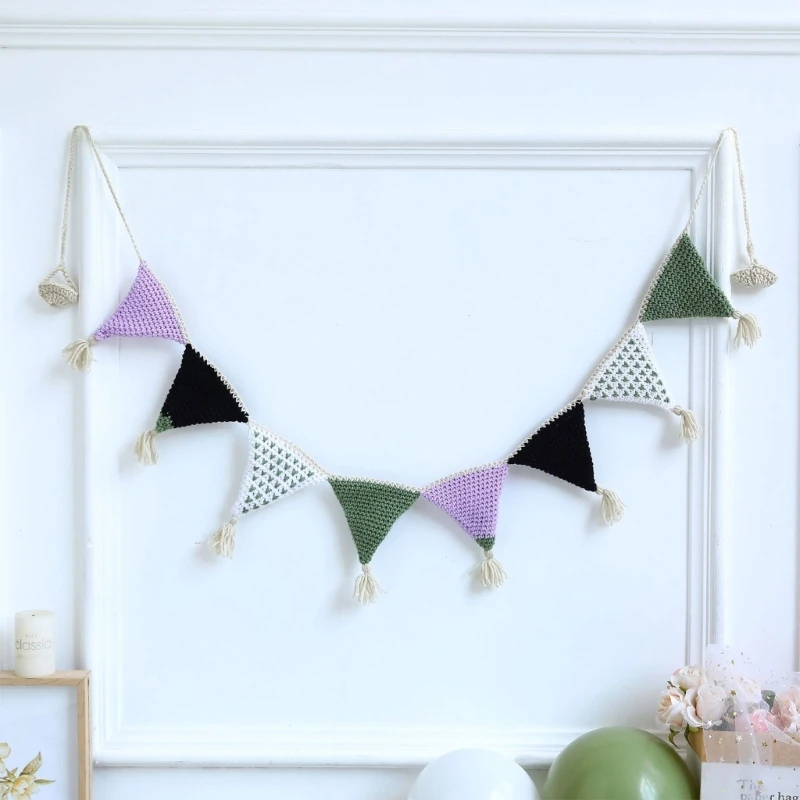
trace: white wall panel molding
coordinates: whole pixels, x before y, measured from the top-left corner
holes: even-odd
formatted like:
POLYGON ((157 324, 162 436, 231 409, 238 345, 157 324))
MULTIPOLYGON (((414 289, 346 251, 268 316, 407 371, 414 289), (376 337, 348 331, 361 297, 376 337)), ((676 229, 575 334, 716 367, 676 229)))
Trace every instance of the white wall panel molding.
MULTIPOLYGON (((0 573, 0 608, 3 612, 0 616, 0 641, 6 642, 13 646, 14 621, 11 606, 11 584, 13 565, 12 558, 6 557, 1 560, 0 573)), ((9 514, 12 504, 6 502, 2 529, 0 533, 0 551, 8 555, 11 551, 11 535, 12 527, 10 523, 9 514)), ((0 654, 0 669, 11 669, 13 665, 13 651, 9 645, 0 654)), ((6 402, 5 393, 0 395, 0 410, 4 424, 8 424, 8 406, 6 402)), ((3 461, 0 467, 0 478, 2 485, 8 487, 7 462, 3 461)), ((5 429, 0 436, 4 453, 8 450, 5 429)), ((0 224, 0 243, 5 239, 5 233, 4 226, 0 224)), ((0 177, 4 175, 2 159, 0 157, 0 177)), ((0 202, 0 216, 4 207, 0 202)), ((0 131, 0 145, 2 142, 2 131, 0 131)))
MULTIPOLYGON (((182 726, 178 720, 143 726, 125 722, 126 693, 122 655, 126 628, 118 477, 120 451, 130 443, 121 433, 116 413, 119 388, 118 353, 113 341, 103 348, 102 365, 84 381, 84 483, 86 593, 84 608, 84 661, 95 673, 95 758, 100 765, 263 766, 420 766, 442 751, 478 744, 507 752, 528 767, 546 765, 580 731, 526 726, 470 729, 461 726, 396 728, 266 725, 254 721, 250 724, 182 726)), ((716 134, 669 139, 633 137, 546 137, 510 140, 490 137, 458 141, 424 137, 377 141, 357 138, 276 141, 258 134, 129 134, 119 131, 98 131, 98 140, 114 176, 130 167, 154 169, 186 168, 411 169, 620 169, 689 171, 696 189, 716 134)), ((721 555, 727 531, 724 513, 728 438, 727 368, 725 354, 730 347, 728 323, 692 326, 690 404, 700 415, 707 435, 688 452, 686 594, 674 597, 675 611, 686 619, 686 663, 698 659, 705 643, 725 635, 727 574, 721 555)), ((106 189, 86 153, 81 153, 78 207, 83 288, 82 328, 90 331, 118 299, 119 226, 106 189)), ((726 150, 711 191, 706 194, 697 218, 697 239, 719 279, 724 280, 735 259, 730 237, 735 209, 730 157, 726 150)))
POLYGON ((58 9, 50 16, 0 18, 0 48, 225 49, 504 53, 519 54, 774 55, 800 55, 800 19, 747 19, 740 22, 661 20, 642 20, 620 16, 611 24, 579 18, 554 20, 498 21, 496 17, 470 18, 464 21, 357 17, 330 19, 311 13, 302 19, 192 16, 188 21, 110 17, 99 9, 96 17, 85 16, 78 19, 58 19, 58 9))

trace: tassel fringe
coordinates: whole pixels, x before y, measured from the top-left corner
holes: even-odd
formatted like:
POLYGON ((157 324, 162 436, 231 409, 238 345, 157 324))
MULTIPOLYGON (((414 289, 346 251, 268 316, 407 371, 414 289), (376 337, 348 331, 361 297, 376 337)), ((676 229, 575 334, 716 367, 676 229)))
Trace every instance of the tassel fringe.
POLYGON ((484 559, 475 571, 482 586, 489 588, 498 588, 504 584, 507 579, 507 575, 501 563, 494 557, 493 550, 488 550, 484 552, 484 559))
POLYGON ((673 413, 681 418, 681 426, 680 437, 684 442, 689 443, 697 440, 702 432, 702 428, 699 424, 694 413, 690 410, 676 406, 671 409, 673 413))
POLYGON ((354 590, 354 597, 362 604, 375 603, 380 593, 385 593, 371 572, 369 564, 362 564, 362 573, 356 579, 354 590))
POLYGON ((611 490, 598 487, 596 491, 602 498, 601 509, 604 520, 609 526, 617 523, 623 518, 625 505, 616 494, 611 490))
POLYGON ((211 549, 216 555, 230 559, 233 557, 235 543, 236 529, 238 518, 233 518, 213 535, 209 543, 211 549))
POLYGON ((92 352, 93 345, 97 342, 92 336, 88 339, 79 339, 73 342, 61 351, 70 367, 73 369, 85 372, 89 371, 94 360, 92 352))
POLYGON ((733 318, 737 320, 737 328, 734 341, 737 348, 743 344, 751 349, 761 337, 762 333, 756 317, 752 314, 734 311, 733 318))
POLYGON ((149 430, 142 433, 138 438, 135 447, 135 454, 140 463, 149 466, 153 466, 157 464, 158 460, 158 453, 155 444, 155 438, 159 432, 155 430, 149 430))

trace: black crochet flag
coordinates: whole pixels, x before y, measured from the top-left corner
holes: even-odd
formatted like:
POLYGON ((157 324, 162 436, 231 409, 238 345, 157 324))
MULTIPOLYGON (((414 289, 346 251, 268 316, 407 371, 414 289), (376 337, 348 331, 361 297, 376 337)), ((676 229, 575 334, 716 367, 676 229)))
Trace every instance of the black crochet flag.
POLYGON ((589 491, 597 491, 597 486, 595 480, 591 453, 585 426, 584 405, 580 401, 533 434, 509 460, 508 464, 516 464, 538 469, 589 491))
POLYGON ((221 373, 197 351, 187 343, 182 359, 181 364, 161 410, 156 428, 159 431, 199 424, 222 422, 238 422, 247 423, 248 415, 241 400, 221 373))

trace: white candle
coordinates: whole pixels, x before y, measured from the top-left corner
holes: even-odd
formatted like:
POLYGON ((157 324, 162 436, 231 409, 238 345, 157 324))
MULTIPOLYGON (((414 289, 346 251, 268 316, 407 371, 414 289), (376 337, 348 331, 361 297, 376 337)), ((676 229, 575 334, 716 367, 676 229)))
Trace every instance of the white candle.
POLYGON ((20 677, 29 678, 43 678, 52 675, 55 671, 54 628, 54 613, 46 610, 30 610, 17 613, 15 619, 15 674, 20 677))

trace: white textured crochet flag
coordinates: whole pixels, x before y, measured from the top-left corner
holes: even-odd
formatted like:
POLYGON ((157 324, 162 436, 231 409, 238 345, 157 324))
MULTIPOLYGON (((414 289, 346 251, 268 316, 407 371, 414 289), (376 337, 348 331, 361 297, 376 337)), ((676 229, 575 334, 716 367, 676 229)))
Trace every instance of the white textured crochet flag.
POLYGON ((599 399, 650 404, 670 409, 672 404, 661 377, 643 325, 639 322, 626 335, 605 357, 594 374, 584 388, 582 396, 590 400, 599 399))
POLYGON ((311 484, 324 480, 326 476, 320 468, 297 447, 252 421, 249 425, 249 457, 248 464, 234 512, 237 517, 289 495, 311 484))

